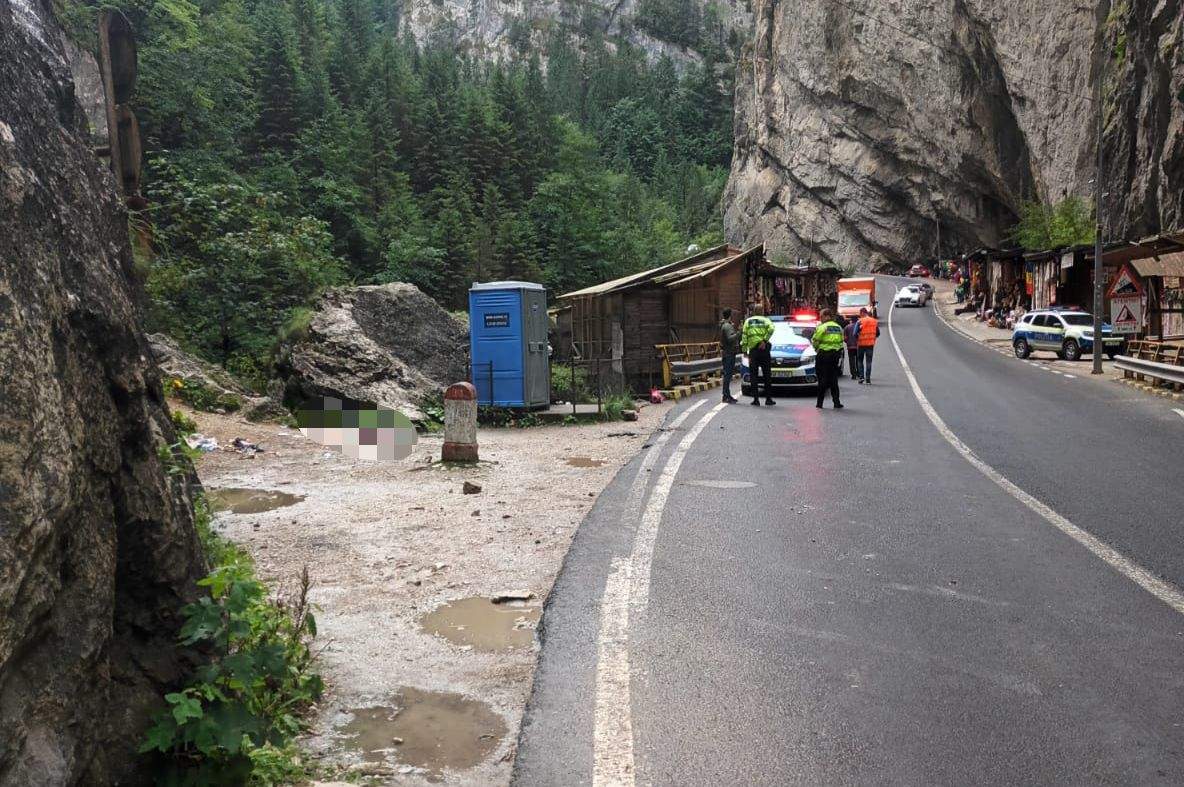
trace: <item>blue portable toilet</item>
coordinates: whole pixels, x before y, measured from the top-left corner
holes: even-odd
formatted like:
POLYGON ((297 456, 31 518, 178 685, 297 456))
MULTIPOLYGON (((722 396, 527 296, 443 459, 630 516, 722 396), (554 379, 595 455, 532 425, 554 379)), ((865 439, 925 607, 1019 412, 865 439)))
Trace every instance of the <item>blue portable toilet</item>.
POLYGON ((475 283, 469 291, 469 303, 472 379, 479 404, 524 408, 547 407, 550 400, 550 375, 548 345, 548 322, 544 287, 536 283, 513 281, 475 283))

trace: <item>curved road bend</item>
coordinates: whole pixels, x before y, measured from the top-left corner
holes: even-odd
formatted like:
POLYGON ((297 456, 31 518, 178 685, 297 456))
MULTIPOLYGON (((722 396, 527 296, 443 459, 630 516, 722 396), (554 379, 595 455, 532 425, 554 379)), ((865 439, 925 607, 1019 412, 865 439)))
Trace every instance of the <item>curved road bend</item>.
MULTIPOLYGON (((873 387, 844 384, 845 411, 816 410, 812 395, 782 398, 776 408, 722 407, 708 395, 680 405, 646 451, 624 468, 580 527, 544 614, 540 665, 521 735, 514 779, 517 785, 946 784, 1184 784, 1184 615, 1137 584, 978 470, 941 435, 918 403, 886 329, 876 351, 873 387)), ((1173 589, 1184 582, 1184 420, 1165 403, 1085 376, 1065 377, 999 354, 953 333, 927 308, 893 312, 893 332, 920 388, 942 421, 976 456, 1028 494, 1173 589)))

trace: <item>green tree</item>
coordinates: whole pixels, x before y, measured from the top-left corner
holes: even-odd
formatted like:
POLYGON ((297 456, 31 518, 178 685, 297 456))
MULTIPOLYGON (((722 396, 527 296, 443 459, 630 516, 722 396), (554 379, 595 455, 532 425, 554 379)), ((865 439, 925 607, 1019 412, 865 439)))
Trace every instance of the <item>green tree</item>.
POLYGON ((301 92, 296 54, 295 33, 291 17, 284 6, 267 7, 261 14, 259 39, 260 53, 258 60, 258 112, 257 131, 260 148, 289 152, 299 130, 298 101, 301 92))
POLYGON ((1077 197, 1068 197, 1052 206, 1036 201, 1026 202, 1021 205, 1019 221, 1013 229, 1012 236, 1024 249, 1041 250, 1093 243, 1095 238, 1095 224, 1092 212, 1085 201, 1077 197))

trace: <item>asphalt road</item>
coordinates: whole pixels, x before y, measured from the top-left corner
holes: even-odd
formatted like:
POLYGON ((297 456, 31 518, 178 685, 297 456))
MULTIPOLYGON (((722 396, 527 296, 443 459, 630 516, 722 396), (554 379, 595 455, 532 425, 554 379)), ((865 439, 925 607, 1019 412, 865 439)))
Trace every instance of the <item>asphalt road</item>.
MULTIPOLYGON (((775 408, 686 403, 670 419, 694 407, 678 429, 655 435, 648 450, 624 468, 581 526, 543 616, 541 662, 519 743, 516 785, 950 784, 1184 784, 1184 616, 1091 552, 971 464, 935 427, 918 402, 886 332, 877 346, 872 387, 843 384, 844 411, 816 410, 812 395, 781 398, 775 408)), ((1016 486, 1148 572, 1184 585, 1184 420, 1167 403, 1088 378, 1088 361, 1073 378, 1007 358, 948 329, 926 308, 893 312, 894 333, 922 391, 957 439, 1016 486)))

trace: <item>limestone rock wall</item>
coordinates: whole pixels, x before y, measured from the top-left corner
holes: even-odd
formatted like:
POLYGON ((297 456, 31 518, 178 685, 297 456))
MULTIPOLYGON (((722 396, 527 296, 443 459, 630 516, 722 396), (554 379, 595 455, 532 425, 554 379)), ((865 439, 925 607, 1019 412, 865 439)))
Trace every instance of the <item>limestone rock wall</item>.
POLYGON ((185 665, 175 646, 181 604, 193 598, 204 565, 194 529, 185 472, 170 475, 159 453, 175 441, 154 363, 138 322, 126 223, 109 169, 90 152, 88 131, 49 5, 38 0, 0 1, 0 785, 97 785, 148 781, 139 770, 135 747, 163 688, 175 684, 185 665))
POLYGON ((935 254, 938 221, 945 255, 1003 242, 1023 199, 1056 201, 1069 194, 1091 199, 1095 152, 1094 89, 1105 62, 1107 180, 1112 195, 1105 211, 1113 237, 1135 237, 1184 224, 1184 144, 1180 128, 1184 115, 1183 0, 1093 5, 1055 0, 872 0, 855 4, 837 0, 755 0, 754 36, 737 69, 734 160, 725 199, 725 224, 730 242, 745 244, 763 240, 776 254, 853 264, 864 270, 884 261, 905 262, 935 254))
MULTIPOLYGON (((402 7, 401 25, 422 43, 431 40, 451 43, 483 59, 497 59, 533 50, 541 51, 548 37, 555 28, 568 29, 579 39, 594 30, 611 38, 621 37, 642 50, 654 61, 665 55, 681 66, 702 61, 701 54, 637 26, 638 0, 588 0, 584 2, 569 0, 407 0, 402 7)), ((712 6, 725 30, 747 34, 751 19, 749 0, 694 0, 701 12, 712 6)))

